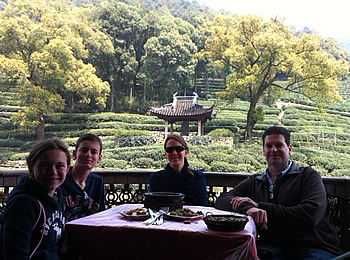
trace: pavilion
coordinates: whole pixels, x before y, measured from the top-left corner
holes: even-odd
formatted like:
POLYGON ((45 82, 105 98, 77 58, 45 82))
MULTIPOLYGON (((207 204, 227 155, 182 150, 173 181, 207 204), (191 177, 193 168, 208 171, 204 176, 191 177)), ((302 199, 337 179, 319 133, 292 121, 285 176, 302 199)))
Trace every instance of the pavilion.
POLYGON ((162 105, 164 106, 160 108, 150 107, 151 114, 156 116, 161 119, 165 120, 165 138, 168 134, 168 126, 170 122, 170 128, 171 134, 173 131, 173 123, 180 121, 182 121, 181 130, 181 135, 185 136, 189 136, 189 121, 197 121, 198 125, 198 136, 203 135, 204 125, 208 119, 210 120, 215 117, 212 115, 214 104, 209 108, 205 108, 201 105, 197 103, 198 96, 194 91, 192 96, 177 96, 177 92, 173 96, 173 103, 162 105))

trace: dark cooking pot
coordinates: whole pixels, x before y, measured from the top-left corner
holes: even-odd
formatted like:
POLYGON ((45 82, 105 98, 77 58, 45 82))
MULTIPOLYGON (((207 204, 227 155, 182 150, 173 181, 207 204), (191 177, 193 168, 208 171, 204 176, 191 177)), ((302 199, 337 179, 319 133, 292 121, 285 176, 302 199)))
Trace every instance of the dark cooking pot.
POLYGON ((159 211, 160 206, 161 207, 169 207, 169 211, 173 211, 175 210, 183 207, 183 199, 185 195, 181 193, 165 192, 146 192, 148 193, 144 193, 144 207, 153 209, 154 210, 159 211))

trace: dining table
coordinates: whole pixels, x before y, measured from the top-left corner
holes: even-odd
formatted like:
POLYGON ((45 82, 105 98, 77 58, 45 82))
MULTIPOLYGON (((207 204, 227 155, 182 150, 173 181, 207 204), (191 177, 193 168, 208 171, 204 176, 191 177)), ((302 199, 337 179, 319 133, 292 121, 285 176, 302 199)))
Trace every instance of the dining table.
MULTIPOLYGON (((69 248, 77 253, 81 259, 191 259, 258 259, 255 241, 256 237, 256 228, 253 219, 248 215, 248 221, 243 230, 234 232, 226 232, 210 230, 201 217, 196 217, 192 218, 188 221, 184 221, 181 217, 178 219, 169 218, 165 216, 162 224, 158 225, 146 225, 143 219, 130 217, 125 214, 126 211, 143 207, 143 204, 123 204, 92 215, 68 222, 65 227, 65 234, 69 248)), ((190 206, 184 205, 183 208, 188 208, 195 212, 200 211, 205 217, 207 214, 220 215, 234 214, 231 212, 219 210, 212 207, 196 206, 190 206)))

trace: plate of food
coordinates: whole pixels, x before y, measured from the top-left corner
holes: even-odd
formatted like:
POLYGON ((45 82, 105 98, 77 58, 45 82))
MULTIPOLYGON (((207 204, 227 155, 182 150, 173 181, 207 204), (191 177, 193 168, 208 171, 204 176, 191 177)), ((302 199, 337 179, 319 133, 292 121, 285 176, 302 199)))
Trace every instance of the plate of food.
POLYGON ((180 208, 182 209, 177 209, 168 213, 169 214, 164 215, 164 218, 168 220, 179 221, 187 221, 198 220, 203 218, 203 213, 200 211, 194 211, 188 208, 180 208))
POLYGON ((141 207, 143 208, 138 208, 132 209, 125 211, 119 212, 119 214, 120 214, 124 217, 131 220, 145 220, 151 217, 150 216, 148 209, 148 208, 141 207))

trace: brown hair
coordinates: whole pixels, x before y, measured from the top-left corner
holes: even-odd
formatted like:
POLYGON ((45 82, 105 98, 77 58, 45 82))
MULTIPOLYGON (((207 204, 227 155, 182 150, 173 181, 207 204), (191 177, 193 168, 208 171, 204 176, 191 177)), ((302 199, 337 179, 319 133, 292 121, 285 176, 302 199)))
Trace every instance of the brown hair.
MULTIPOLYGON (((173 139, 177 141, 183 145, 187 151, 188 153, 189 151, 188 145, 184 138, 180 135, 176 134, 171 134, 169 135, 168 135, 165 141, 164 145, 164 149, 166 149, 166 145, 169 140, 173 139)), ((189 168, 189 164, 186 157, 184 159, 184 165, 187 166, 187 173, 191 175, 191 176, 195 176, 194 175, 193 171, 189 168)))
POLYGON ((67 164, 68 168, 70 166, 71 156, 65 143, 58 138, 51 138, 53 139, 48 139, 41 142, 35 145, 30 152, 26 160, 30 175, 33 176, 33 168, 37 160, 43 152, 54 149, 58 149, 62 151, 66 154, 67 160, 67 164))
POLYGON ((99 144, 100 148, 99 154, 103 153, 102 152, 102 143, 101 139, 97 136, 91 133, 87 133, 83 135, 79 137, 79 138, 75 146, 75 150, 77 151, 81 143, 86 140, 96 142, 99 144))
POLYGON ((274 134, 279 135, 283 135, 285 140, 285 142, 287 145, 288 147, 290 144, 290 131, 285 128, 281 126, 275 126, 277 125, 273 126, 272 126, 266 129, 262 136, 263 145, 264 147, 265 142, 265 138, 266 136, 274 134))
POLYGON ((168 135, 165 141, 164 146, 164 150, 166 147, 167 142, 171 139, 173 139, 177 141, 183 145, 187 151, 189 151, 187 143, 181 135, 175 134, 172 134, 168 135))

